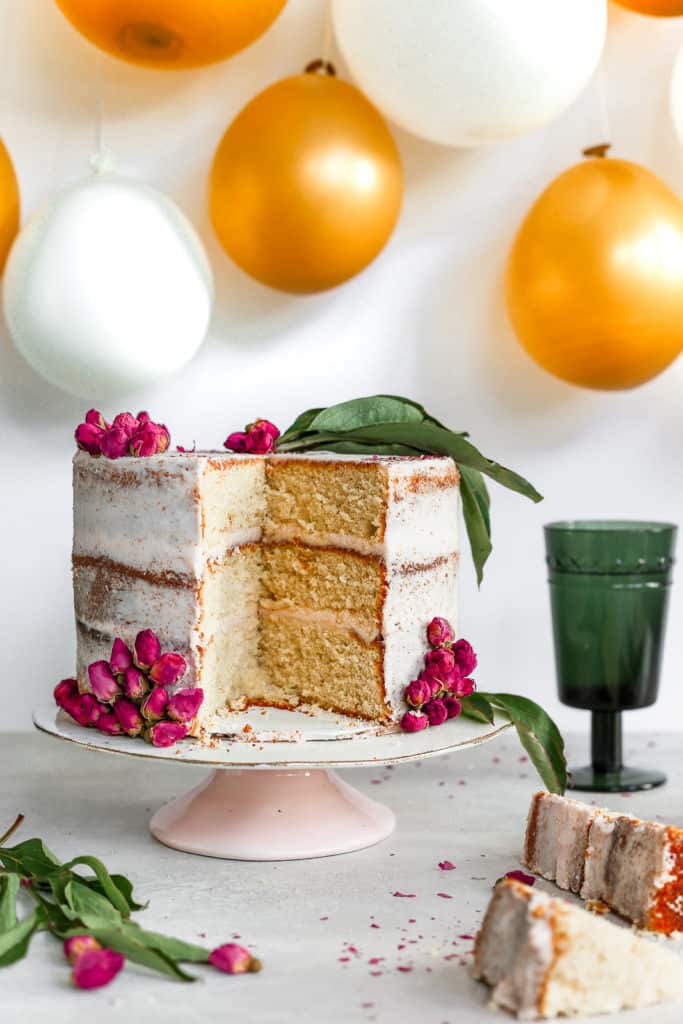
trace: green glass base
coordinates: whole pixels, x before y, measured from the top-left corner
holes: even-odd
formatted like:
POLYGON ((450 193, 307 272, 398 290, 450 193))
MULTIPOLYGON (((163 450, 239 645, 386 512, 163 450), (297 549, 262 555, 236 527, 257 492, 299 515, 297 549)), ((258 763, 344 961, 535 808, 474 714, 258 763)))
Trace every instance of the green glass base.
POLYGON ((570 769, 570 774, 568 784, 568 789, 592 792, 634 792, 652 789, 665 783, 667 779, 665 774, 656 770, 624 767, 617 771, 607 772, 601 772, 590 766, 570 769))

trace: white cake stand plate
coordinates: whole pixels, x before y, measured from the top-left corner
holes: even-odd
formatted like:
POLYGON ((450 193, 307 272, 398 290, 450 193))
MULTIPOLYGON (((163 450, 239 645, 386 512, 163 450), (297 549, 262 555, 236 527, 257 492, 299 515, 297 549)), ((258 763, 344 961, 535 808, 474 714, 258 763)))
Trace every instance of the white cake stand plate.
POLYGON ((163 844, 185 852, 228 859, 263 861, 304 859, 351 852, 370 846, 392 834, 396 817, 390 809, 365 796, 336 775, 333 768, 367 767, 401 763, 468 749, 494 738, 511 726, 505 719, 491 726, 460 718, 412 735, 400 732, 348 734, 346 738, 323 738, 320 723, 301 713, 260 710, 258 721, 245 713, 250 732, 241 734, 236 715, 236 736, 213 740, 211 746, 187 739, 172 748, 156 749, 137 738, 111 737, 78 725, 48 704, 34 711, 33 721, 38 730, 94 751, 152 759, 156 762, 207 766, 215 769, 203 783, 162 807, 150 820, 151 833, 163 844))

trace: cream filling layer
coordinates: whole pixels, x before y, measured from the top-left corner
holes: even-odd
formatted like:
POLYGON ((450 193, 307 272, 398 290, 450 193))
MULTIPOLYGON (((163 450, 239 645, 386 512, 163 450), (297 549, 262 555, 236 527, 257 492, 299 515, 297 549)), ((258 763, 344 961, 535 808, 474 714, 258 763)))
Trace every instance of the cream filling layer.
POLYGON ((339 613, 335 612, 302 608, 298 607, 289 609, 276 609, 268 608, 266 602, 261 602, 261 610, 263 617, 276 620, 278 619, 298 622, 308 625, 315 625, 325 628, 354 632, 364 644, 370 644, 379 639, 379 629, 371 632, 361 626, 351 614, 344 612, 339 613))
POLYGON ((291 543, 298 542, 310 547, 334 547, 380 558, 384 557, 385 548, 383 543, 369 541, 351 534, 332 532, 317 532, 313 534, 306 533, 293 527, 280 526, 276 527, 266 524, 264 536, 265 543, 291 543))

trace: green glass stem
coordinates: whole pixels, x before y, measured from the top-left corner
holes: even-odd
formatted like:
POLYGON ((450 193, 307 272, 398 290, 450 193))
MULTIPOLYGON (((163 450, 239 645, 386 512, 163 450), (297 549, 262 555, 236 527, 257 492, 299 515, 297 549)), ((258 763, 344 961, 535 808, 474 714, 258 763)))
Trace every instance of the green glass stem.
POLYGON ((621 712, 611 712, 593 711, 591 718, 591 758, 593 768, 600 773, 608 773, 619 772, 623 767, 622 722, 621 712))

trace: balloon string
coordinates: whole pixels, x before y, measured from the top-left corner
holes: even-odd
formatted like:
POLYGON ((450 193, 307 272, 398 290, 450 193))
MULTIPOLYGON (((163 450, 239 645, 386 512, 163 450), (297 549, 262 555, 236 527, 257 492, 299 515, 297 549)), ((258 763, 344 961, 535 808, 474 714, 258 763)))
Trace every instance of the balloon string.
POLYGON ((324 65, 329 64, 331 55, 332 43, 332 27, 331 4, 331 0, 325 0, 325 18, 322 42, 322 60, 324 65))
POLYGON ((609 113, 606 98, 605 80, 602 62, 598 67, 596 75, 596 82, 598 105, 599 127, 605 144, 609 144, 611 139, 611 134, 609 118, 609 113))
POLYGON ((104 130, 105 108, 104 94, 105 84, 103 63, 104 59, 102 54, 96 53, 95 76, 95 148, 90 160, 90 166, 97 175, 114 170, 114 162, 113 155, 104 143, 104 130))

